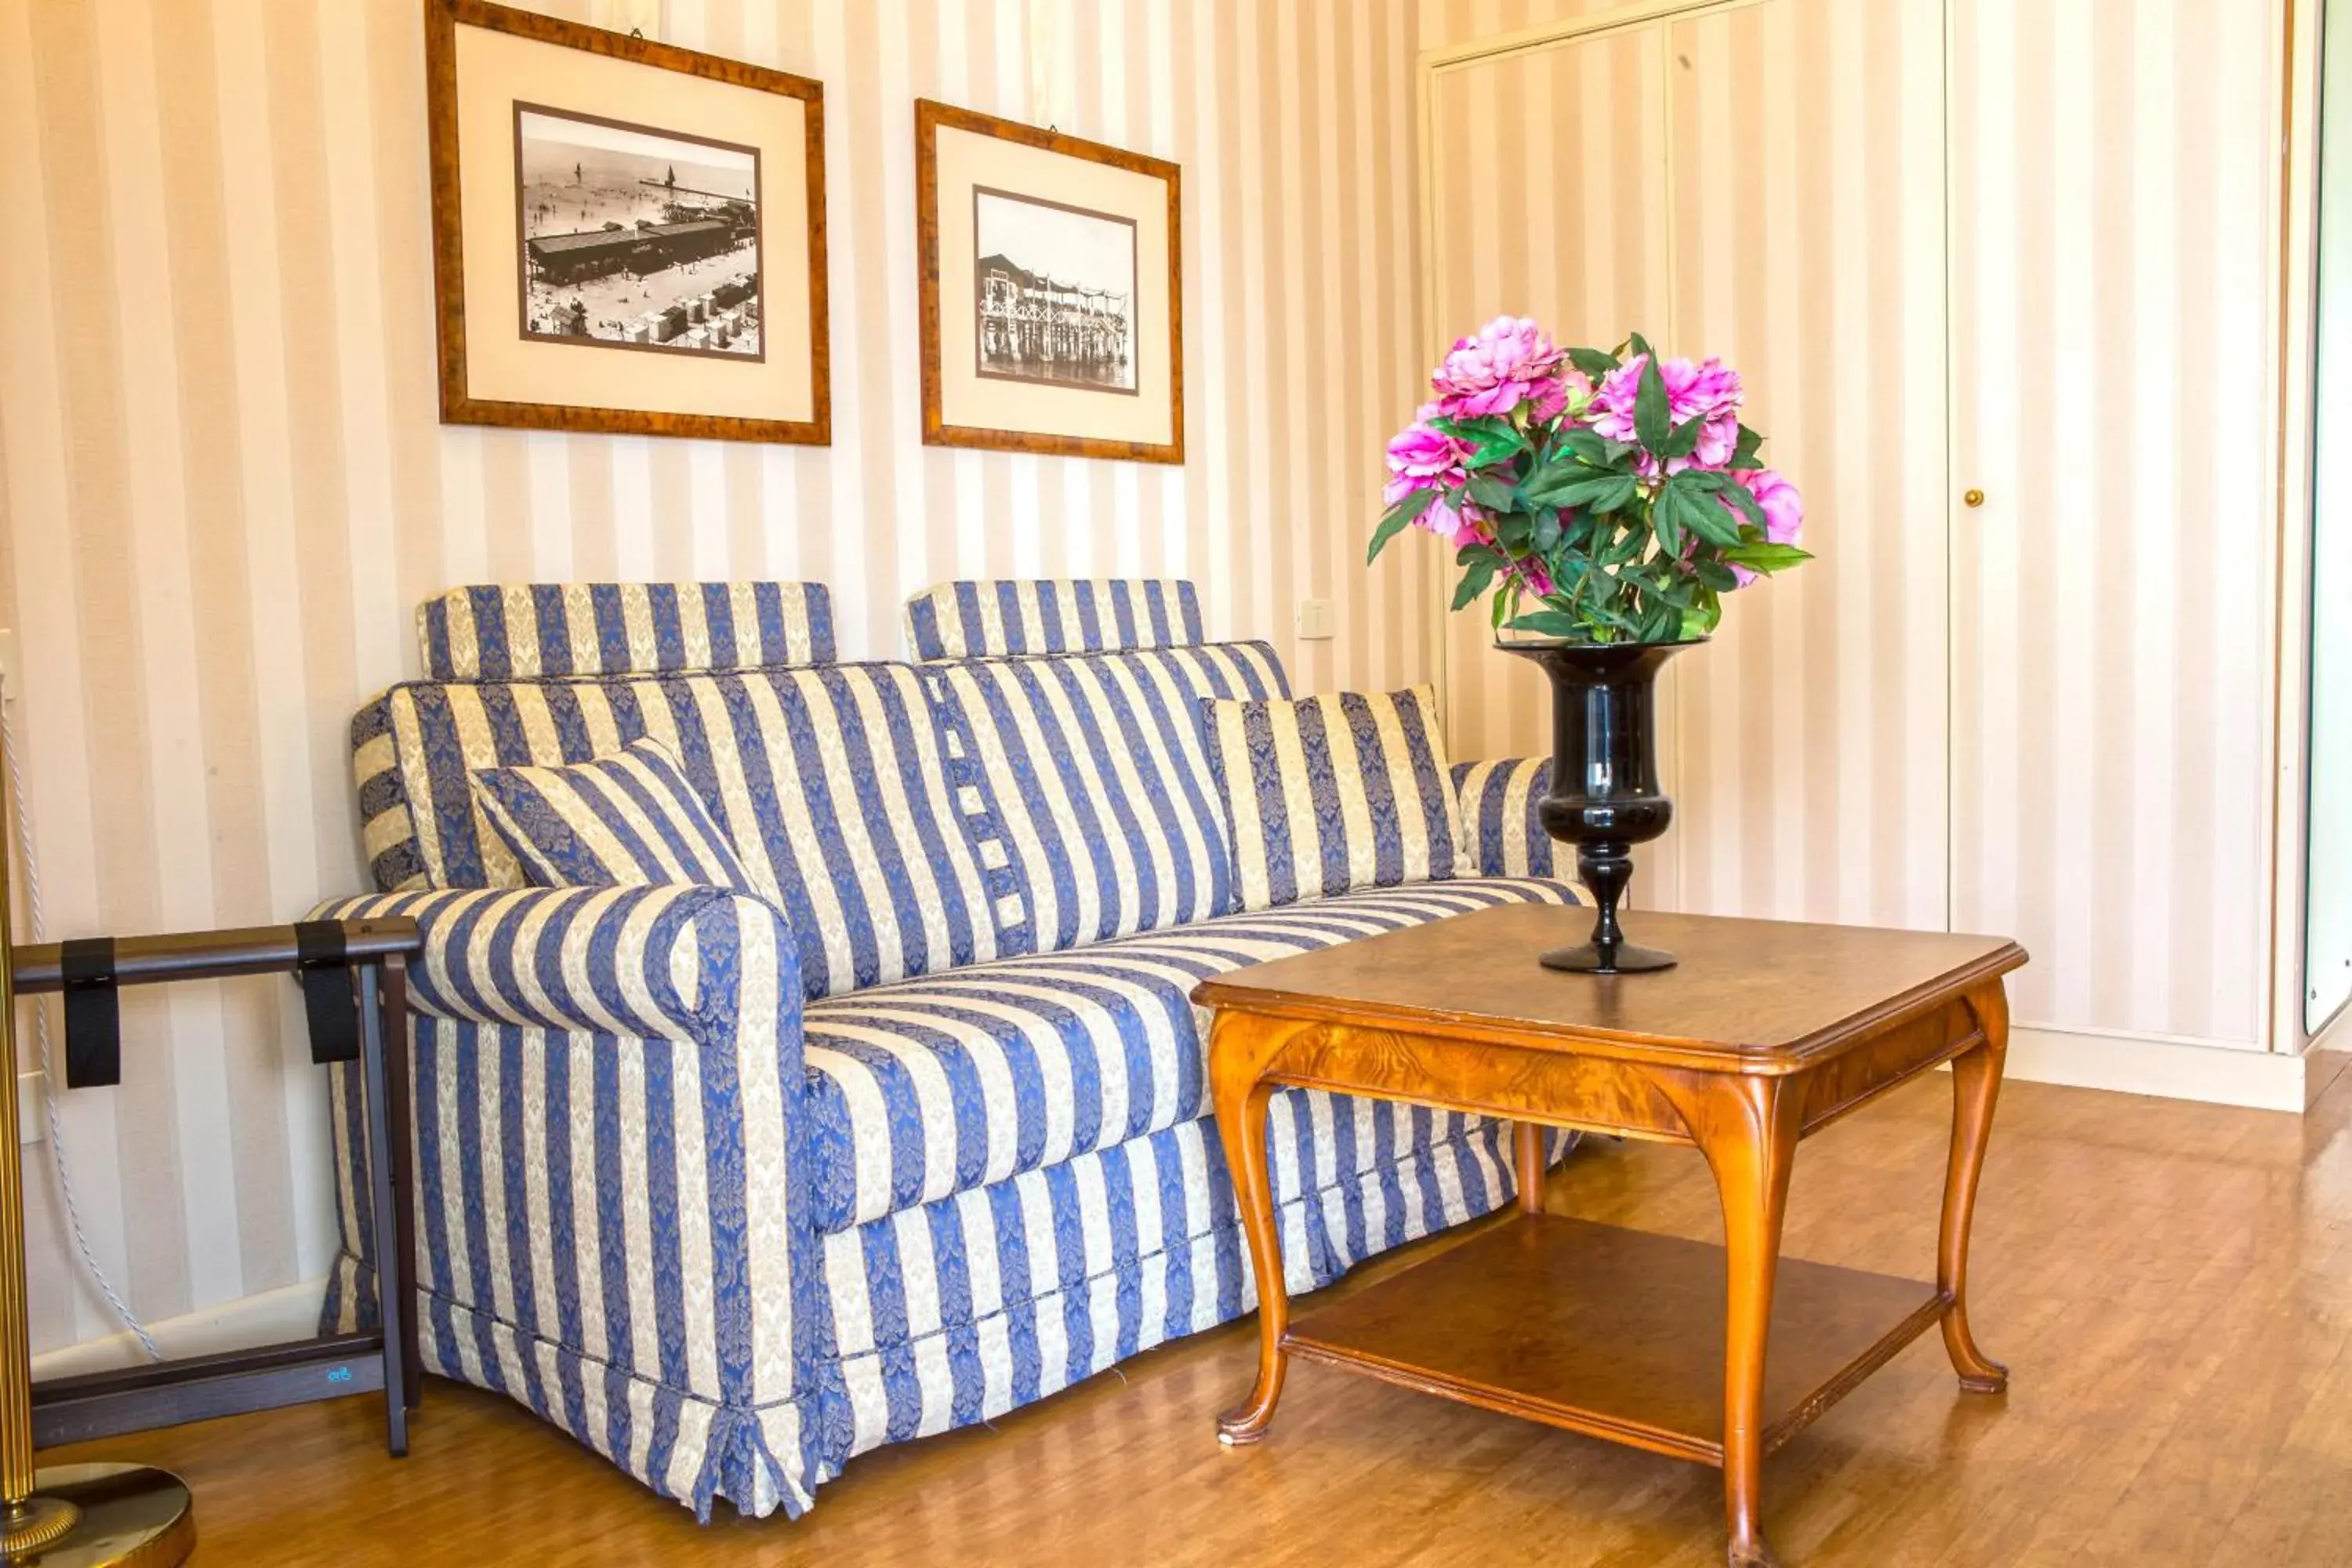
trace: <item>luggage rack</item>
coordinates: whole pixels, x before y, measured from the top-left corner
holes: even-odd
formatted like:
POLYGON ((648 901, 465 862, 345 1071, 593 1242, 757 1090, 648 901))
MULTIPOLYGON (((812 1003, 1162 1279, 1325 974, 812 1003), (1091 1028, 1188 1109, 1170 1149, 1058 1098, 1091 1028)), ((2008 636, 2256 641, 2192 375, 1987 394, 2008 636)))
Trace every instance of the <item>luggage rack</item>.
MULTIPOLYGON (((68 1003, 68 1081, 70 1086, 115 1082, 115 991, 121 986, 292 973, 306 990, 315 1063, 356 1062, 362 1076, 379 1310, 378 1329, 50 1380, 31 1387, 33 1445, 43 1447, 320 1399, 384 1391, 387 1450, 397 1458, 408 1451, 407 1415, 422 1400, 415 1319, 406 1282, 415 1223, 409 1162, 410 1085, 404 1041, 407 962, 422 949, 415 923, 405 917, 20 946, 10 949, 16 994, 63 994, 68 1003)), ((13 1100, 14 1074, 0 1089, 13 1100)))

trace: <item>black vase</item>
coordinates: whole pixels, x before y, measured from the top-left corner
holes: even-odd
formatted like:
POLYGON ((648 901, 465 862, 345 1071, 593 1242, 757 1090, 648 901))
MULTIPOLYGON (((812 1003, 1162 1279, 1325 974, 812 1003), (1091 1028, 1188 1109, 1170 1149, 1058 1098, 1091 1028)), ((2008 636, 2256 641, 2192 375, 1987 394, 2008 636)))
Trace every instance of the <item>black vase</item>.
POLYGON ((1605 974, 1656 971, 1674 965, 1674 954, 1625 942, 1617 913, 1617 904, 1633 874, 1632 847, 1663 835, 1672 820, 1672 803, 1660 788, 1655 760, 1655 676, 1669 658, 1706 638, 1669 643, 1496 643, 1498 647, 1540 665, 1554 687, 1553 746, 1549 791, 1538 805, 1538 818, 1550 837, 1577 847, 1580 874, 1600 906, 1591 942, 1543 953, 1539 962, 1555 970, 1605 974))

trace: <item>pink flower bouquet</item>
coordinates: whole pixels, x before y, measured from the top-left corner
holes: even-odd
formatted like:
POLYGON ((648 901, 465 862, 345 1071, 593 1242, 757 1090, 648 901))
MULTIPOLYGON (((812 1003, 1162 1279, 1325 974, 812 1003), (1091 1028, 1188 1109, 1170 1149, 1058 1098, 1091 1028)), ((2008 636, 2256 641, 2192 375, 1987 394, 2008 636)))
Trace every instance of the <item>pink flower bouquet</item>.
POLYGON ((1533 320, 1501 316, 1455 343, 1431 378, 1435 396, 1388 447, 1387 510, 1370 540, 1371 559, 1407 526, 1420 526, 1447 542, 1464 571, 1453 599, 1458 611, 1492 589, 1496 627, 1578 642, 1664 642, 1706 636, 1721 620, 1720 595, 1811 558, 1797 544, 1804 512, 1797 489, 1757 458, 1763 438, 1739 422, 1744 393, 1738 374, 1716 361, 1662 360, 1638 333, 1614 352, 1559 348, 1533 320))

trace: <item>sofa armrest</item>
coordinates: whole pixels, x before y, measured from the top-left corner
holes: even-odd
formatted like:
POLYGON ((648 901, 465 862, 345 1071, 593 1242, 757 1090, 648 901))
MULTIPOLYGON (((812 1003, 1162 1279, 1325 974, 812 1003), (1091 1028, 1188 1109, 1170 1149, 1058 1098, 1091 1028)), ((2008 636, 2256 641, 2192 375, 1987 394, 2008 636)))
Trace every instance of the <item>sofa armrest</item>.
POLYGON ((1472 858, 1480 876, 1550 878, 1574 882, 1576 875, 1574 855, 1550 838, 1537 818, 1536 806, 1549 786, 1550 759, 1524 757, 1456 763, 1451 771, 1472 858))
POLYGON ((312 919, 406 917, 415 920, 425 945, 410 980, 412 1006, 429 1016, 484 1024, 690 1041, 705 1047, 732 1044, 740 1026, 763 1016, 796 1040, 801 985, 797 947, 781 912, 761 900, 709 886, 670 885, 625 888, 447 889, 364 896, 326 903, 312 919))
MULTIPOLYGON (((820 1439, 837 1424, 816 1351, 829 1312, 812 1213, 798 949, 785 917, 765 901, 702 885, 614 889, 436 890, 359 897, 327 904, 318 918, 412 917, 425 942, 408 986, 419 1208, 417 1285, 426 1302, 427 1369, 459 1373, 463 1355, 500 1353, 536 1369, 544 1356, 586 1378, 627 1378, 628 1397, 682 1435, 667 1460, 620 1463, 706 1518, 720 1495, 750 1512, 803 1511, 821 1474, 820 1439), (562 1279, 546 1289, 545 1248, 570 1268, 576 1249, 595 1262, 604 1325, 591 1327, 562 1279), (630 1225, 646 1239, 624 1245, 630 1225)), ((332 1326, 361 1322, 359 1299, 374 1288, 362 1149, 346 1134, 336 1144, 352 1179, 338 1183, 344 1249, 327 1303, 332 1326)), ((355 1076, 340 1070, 332 1079, 339 1125, 356 1125, 355 1076)), ((527 1402, 562 1397, 533 1382, 527 1402)))

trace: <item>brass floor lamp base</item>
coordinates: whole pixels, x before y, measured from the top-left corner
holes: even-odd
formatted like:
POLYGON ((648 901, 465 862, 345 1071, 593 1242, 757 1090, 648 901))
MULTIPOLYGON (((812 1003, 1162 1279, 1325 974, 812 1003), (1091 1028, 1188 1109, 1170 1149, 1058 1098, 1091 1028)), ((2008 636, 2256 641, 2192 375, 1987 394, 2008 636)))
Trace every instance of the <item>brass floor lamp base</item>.
POLYGON ((0 1519, 0 1563, 43 1568, 174 1568, 187 1560, 196 1543, 191 1496, 184 1483, 167 1471, 136 1464, 92 1463, 47 1467, 37 1472, 35 1493, 16 1519, 0 1519))

